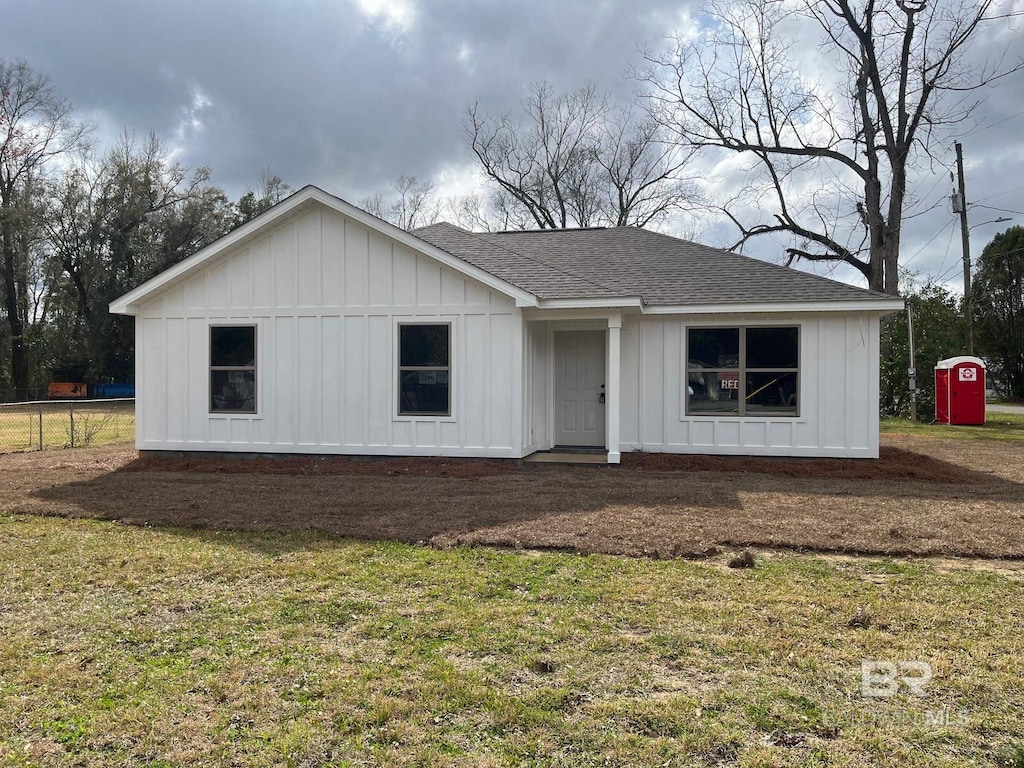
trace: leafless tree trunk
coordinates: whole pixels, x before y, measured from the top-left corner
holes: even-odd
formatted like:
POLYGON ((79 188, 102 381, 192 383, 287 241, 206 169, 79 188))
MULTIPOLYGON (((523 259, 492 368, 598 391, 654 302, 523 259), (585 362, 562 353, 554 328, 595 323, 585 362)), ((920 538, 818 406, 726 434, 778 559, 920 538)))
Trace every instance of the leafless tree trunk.
POLYGON ((391 185, 389 193, 378 192, 360 201, 359 206, 368 212, 404 230, 409 230, 435 223, 438 219, 441 207, 436 194, 436 188, 433 182, 418 182, 417 177, 399 176, 391 185))
POLYGON ((767 0, 722 0, 708 8, 707 33, 695 40, 679 40, 667 56, 648 56, 650 68, 640 76, 649 84, 653 116, 684 147, 721 149, 748 157, 766 180, 762 187, 746 189, 721 206, 741 232, 735 248, 762 234, 779 233, 790 236, 789 261, 843 262, 861 272, 871 289, 897 294, 901 227, 908 205, 908 179, 942 127, 965 120, 979 101, 976 91, 1021 68, 1021 61, 1006 63, 997 56, 989 65, 972 65, 965 54, 985 23, 1001 17, 995 0, 897 0, 883 3, 872 0, 803 0, 797 7, 767 0), (837 69, 815 81, 813 66, 801 65, 800 56, 810 58, 818 51, 837 69))
POLYGON ((522 118, 509 115, 487 116, 475 105, 468 108, 463 129, 485 175, 496 187, 505 210, 497 212, 507 220, 546 229, 603 225, 645 227, 693 203, 697 187, 682 177, 682 170, 692 152, 662 141, 662 129, 634 106, 616 107, 592 83, 569 93, 556 93, 548 83, 535 84, 523 104, 522 118))
POLYGON ((15 390, 27 389, 29 382, 29 363, 25 340, 29 301, 28 296, 27 256, 24 250, 24 232, 31 216, 33 182, 49 161, 80 143, 87 130, 72 118, 72 107, 51 86, 47 77, 34 72, 23 62, 10 63, 0 60, 0 251, 0 278, 3 294, 3 310, 10 335, 11 383, 15 390))

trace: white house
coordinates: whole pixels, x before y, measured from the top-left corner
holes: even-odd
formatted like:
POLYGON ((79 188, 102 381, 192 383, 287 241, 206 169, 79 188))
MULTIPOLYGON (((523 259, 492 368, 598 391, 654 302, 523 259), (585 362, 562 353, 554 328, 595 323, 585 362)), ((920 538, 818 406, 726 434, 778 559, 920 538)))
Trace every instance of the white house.
POLYGON ((137 447, 141 450, 376 455, 428 455, 517 458, 563 446, 601 448, 615 464, 623 451, 756 455, 878 457, 879 317, 902 308, 902 300, 633 227, 481 234, 440 223, 409 234, 315 187, 306 187, 238 229, 110 304, 110 310, 136 317, 137 447))

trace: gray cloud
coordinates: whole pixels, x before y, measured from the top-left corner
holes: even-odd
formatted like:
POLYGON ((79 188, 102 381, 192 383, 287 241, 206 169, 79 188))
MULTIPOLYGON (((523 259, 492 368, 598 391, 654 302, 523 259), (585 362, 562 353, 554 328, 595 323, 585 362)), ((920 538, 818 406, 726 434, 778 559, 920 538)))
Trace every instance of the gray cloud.
MULTIPOLYGON (((443 168, 470 163, 460 128, 464 107, 477 99, 488 112, 515 109, 530 83, 547 78, 560 88, 575 88, 588 78, 624 97, 639 86, 622 75, 639 60, 638 47, 658 46, 688 4, 666 0, 645 3, 642 13, 634 3, 579 0, 522 2, 370 0, 275 2, 181 0, 171 3, 97 1, 84 3, 1 1, 0 50, 7 59, 21 58, 52 77, 54 85, 109 134, 126 129, 142 134, 152 131, 180 148, 180 159, 189 166, 210 165, 216 182, 237 196, 267 167, 295 186, 314 182, 355 201, 403 173, 429 179, 443 168), (388 8, 413 9, 405 27, 388 14, 388 8)), ((1019 142, 1024 96, 1020 79, 1003 83, 978 112, 979 128, 963 138, 968 156, 969 199, 1024 211, 1024 195, 997 193, 1024 185, 1024 149, 1019 142)), ((906 222, 905 253, 915 256, 910 266, 928 272, 948 271, 948 204, 906 222)), ((938 165, 934 175, 924 174, 917 185, 924 209, 949 194, 948 171, 938 165)), ((724 244, 732 235, 720 223, 703 221, 704 239, 724 244)), ((998 228, 981 226, 974 231, 975 253, 998 228)), ((1008 28, 993 28, 992 37, 1022 46, 1008 28)), ((755 251, 771 259, 779 252, 766 242, 755 251)), ((856 276, 840 270, 835 275, 856 282, 856 276)))

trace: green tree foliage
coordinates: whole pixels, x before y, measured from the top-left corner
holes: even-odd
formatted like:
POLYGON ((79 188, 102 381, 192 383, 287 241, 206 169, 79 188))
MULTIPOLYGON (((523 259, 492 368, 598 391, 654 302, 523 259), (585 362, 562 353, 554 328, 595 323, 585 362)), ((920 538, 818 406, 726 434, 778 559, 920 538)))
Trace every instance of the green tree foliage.
POLYGON ((261 174, 258 187, 243 194, 236 204, 234 221, 235 225, 239 226, 254 218, 282 200, 292 192, 291 187, 279 177, 268 170, 264 170, 261 174))
POLYGON ((73 118, 73 108, 52 86, 46 76, 35 72, 23 61, 10 62, 0 59, 0 299, 0 317, 3 321, 6 359, 0 372, 13 388, 23 390, 29 386, 31 366, 29 346, 33 317, 29 314, 34 292, 32 261, 37 242, 37 214, 40 204, 41 183, 53 162, 82 144, 87 129, 73 118))
POLYGON ((209 169, 184 169, 155 134, 141 140, 127 133, 107 152, 93 152, 83 139, 87 131, 48 80, 21 62, 9 64, 0 59, 0 346, 0 398, 20 398, 43 391, 50 381, 129 381, 133 378, 134 328, 130 318, 110 315, 108 303, 280 201, 290 189, 280 178, 264 171, 257 188, 232 204, 221 189, 211 184, 209 169))
POLYGON ((973 282, 973 309, 977 344, 989 367, 989 379, 1003 396, 1024 400, 1024 227, 1014 226, 994 238, 983 250, 973 282))
POLYGON ((112 315, 105 309, 110 301, 223 235, 234 225, 235 210, 221 190, 208 184, 209 169, 201 168, 190 174, 174 160, 155 135, 141 142, 126 134, 112 150, 97 161, 85 160, 63 174, 53 188, 46 220, 53 261, 51 273, 63 279, 57 287, 59 302, 51 321, 60 341, 52 364, 55 370, 79 371, 87 382, 107 378, 125 380, 132 376, 133 334, 131 319, 112 315))
MULTIPOLYGON (((940 286, 929 283, 920 288, 913 288, 905 294, 907 302, 913 304, 917 366, 918 400, 918 414, 920 420, 931 420, 934 414, 934 366, 941 359, 964 354, 965 330, 960 300, 940 286)), ((909 413, 908 369, 910 365, 907 313, 902 311, 883 326, 881 348, 890 350, 880 361, 880 409, 883 415, 904 416, 909 413)))

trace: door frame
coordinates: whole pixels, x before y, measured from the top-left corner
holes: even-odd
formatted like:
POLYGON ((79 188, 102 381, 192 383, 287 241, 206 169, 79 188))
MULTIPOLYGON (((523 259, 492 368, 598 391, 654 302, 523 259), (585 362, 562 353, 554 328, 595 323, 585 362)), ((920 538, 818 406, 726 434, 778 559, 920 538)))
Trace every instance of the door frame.
MULTIPOLYGON (((555 333, 582 331, 590 332, 598 331, 604 334, 604 345, 605 391, 608 392, 609 361, 608 338, 608 320, 587 320, 583 321, 547 322, 547 370, 548 374, 547 387, 549 394, 547 405, 547 417, 548 449, 555 447, 556 402, 556 374, 555 333)), ((608 451, 609 419, 607 400, 606 396, 603 443, 600 447, 608 451)))

